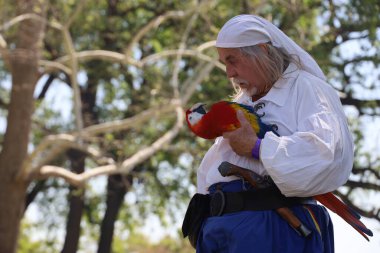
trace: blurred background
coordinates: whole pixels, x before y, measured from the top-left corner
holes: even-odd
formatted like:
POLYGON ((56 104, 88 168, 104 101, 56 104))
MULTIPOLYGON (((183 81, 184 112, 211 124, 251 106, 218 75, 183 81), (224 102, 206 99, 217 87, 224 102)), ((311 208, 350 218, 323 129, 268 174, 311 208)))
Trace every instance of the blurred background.
POLYGON ((50 0, 0 0, 0 253, 41 253, 59 252, 68 253, 175 252, 179 253, 194 252, 187 240, 182 239, 180 228, 189 199, 196 191, 196 170, 205 152, 213 142, 194 137, 183 122, 183 110, 198 102, 212 103, 224 99, 230 99, 234 91, 226 77, 214 47, 214 41, 221 26, 231 17, 244 13, 260 15, 271 21, 310 53, 319 63, 331 84, 338 92, 345 110, 355 141, 355 162, 350 180, 335 193, 363 216, 363 220, 375 235, 369 243, 338 217, 332 214, 336 237, 336 252, 379 252, 380 248, 380 49, 380 2, 376 0, 294 0, 290 1, 238 0, 234 1, 212 0, 194 1, 50 0))

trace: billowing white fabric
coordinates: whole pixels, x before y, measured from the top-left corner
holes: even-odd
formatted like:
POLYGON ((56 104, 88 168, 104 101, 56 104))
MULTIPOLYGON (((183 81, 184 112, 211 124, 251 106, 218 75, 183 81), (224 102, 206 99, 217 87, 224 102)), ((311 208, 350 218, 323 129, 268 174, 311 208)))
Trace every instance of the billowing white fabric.
POLYGON ((261 144, 260 155, 260 161, 250 158, 239 156, 232 150, 226 139, 219 137, 205 155, 198 170, 197 186, 198 192, 206 194, 209 186, 215 183, 234 180, 236 177, 222 177, 219 173, 217 168, 224 160, 252 170, 262 175, 270 175, 285 196, 311 196, 332 191, 346 182, 351 171, 353 163, 353 142, 339 98, 335 90, 323 80, 299 69, 292 62, 285 72, 283 77, 277 81, 267 95, 256 101, 252 102, 250 97, 244 95, 239 98, 237 102, 253 106, 263 102, 261 109, 256 112, 260 114, 266 113, 261 119, 267 124, 274 124, 278 126, 279 137, 270 132, 266 134, 261 144))
POLYGON ((236 48, 256 45, 263 43, 271 42, 273 46, 283 48, 291 55, 295 55, 300 61, 302 69, 311 74, 324 80, 326 79, 325 76, 319 66, 311 56, 278 28, 270 22, 258 16, 252 15, 238 15, 226 22, 219 32, 216 42, 216 47, 225 48, 236 48))

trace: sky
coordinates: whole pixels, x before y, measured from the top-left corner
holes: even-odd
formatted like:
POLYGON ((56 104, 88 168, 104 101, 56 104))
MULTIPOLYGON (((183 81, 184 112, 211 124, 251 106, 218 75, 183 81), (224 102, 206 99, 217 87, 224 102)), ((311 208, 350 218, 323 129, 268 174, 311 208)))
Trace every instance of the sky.
POLYGON ((333 222, 334 227, 335 245, 335 249, 336 253, 380 253, 380 222, 370 219, 362 218, 362 222, 369 228, 371 229, 374 234, 374 236, 370 238, 369 242, 367 241, 357 232, 342 219, 334 213, 329 212, 333 222))

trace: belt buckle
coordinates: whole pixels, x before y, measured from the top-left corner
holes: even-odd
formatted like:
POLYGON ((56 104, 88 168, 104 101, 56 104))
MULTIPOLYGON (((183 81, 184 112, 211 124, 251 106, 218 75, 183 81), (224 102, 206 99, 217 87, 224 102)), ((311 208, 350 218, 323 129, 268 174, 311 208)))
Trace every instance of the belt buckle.
POLYGON ((212 196, 211 198, 210 205, 210 212, 212 216, 221 216, 223 213, 225 206, 226 203, 225 196, 224 192, 220 190, 216 190, 212 196))

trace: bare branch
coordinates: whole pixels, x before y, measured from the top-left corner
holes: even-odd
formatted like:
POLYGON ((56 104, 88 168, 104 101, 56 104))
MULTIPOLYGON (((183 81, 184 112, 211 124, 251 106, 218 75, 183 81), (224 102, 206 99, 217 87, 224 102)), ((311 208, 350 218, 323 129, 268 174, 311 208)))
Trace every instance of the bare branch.
POLYGON ((87 0, 81 0, 77 5, 74 11, 67 21, 66 20, 65 28, 69 28, 74 20, 75 20, 78 15, 82 13, 81 12, 83 9, 85 5, 87 0))
MULTIPOLYGON (((32 173, 33 175, 38 168, 52 161, 53 158, 70 148, 77 149, 83 151, 102 164, 105 162, 100 159, 100 153, 94 149, 78 141, 79 132, 75 132, 73 133, 53 135, 45 137, 24 162, 23 170, 20 172, 19 177, 25 177, 29 178, 32 173)), ((174 100, 164 106, 150 108, 134 116, 127 119, 121 120, 95 125, 82 129, 81 134, 81 138, 84 140, 92 136, 104 133, 124 130, 133 127, 138 127, 146 121, 154 116, 158 116, 166 114, 169 112, 174 110, 180 104, 175 100, 174 100)))
POLYGON ((88 180, 96 176, 103 175, 107 174, 107 175, 120 173, 127 174, 136 166, 144 161, 153 155, 162 148, 169 143, 176 137, 183 125, 184 112, 183 112, 182 108, 178 106, 176 109, 177 115, 177 121, 173 128, 166 133, 149 146, 138 151, 131 157, 127 159, 119 166, 113 164, 102 166, 92 169, 80 174, 76 174, 68 170, 61 167, 52 166, 48 165, 41 167, 36 176, 40 178, 55 177, 60 177, 64 179, 69 183, 76 186, 82 186, 88 180))
POLYGON ((3 59, 6 65, 9 65, 9 61, 7 57, 8 52, 7 47, 7 43, 1 34, 0 35, 0 55, 3 59))
MULTIPOLYGON (((64 179, 70 184, 78 187, 83 186, 81 179, 81 176, 70 171, 64 168, 56 166, 46 165, 48 166, 44 166, 40 169, 38 178, 40 179, 44 179, 50 177, 60 177, 64 179)), ((115 165, 112 166, 115 167, 115 165)))
POLYGON ((0 51, 2 49, 6 49, 7 45, 7 43, 2 35, 0 33, 0 51))
POLYGON ((58 134, 60 135, 47 136, 36 148, 32 153, 24 162, 23 169, 18 176, 23 178, 27 177, 43 165, 49 163, 60 154, 64 152, 70 148, 79 150, 87 154, 91 157, 96 161, 104 161, 99 151, 87 145, 82 143, 78 143, 78 139, 76 136, 68 134, 58 134))
POLYGON ((156 141, 150 146, 141 150, 136 153, 130 158, 126 160, 122 163, 121 171, 124 173, 128 173, 133 167, 142 162, 164 147, 167 144, 176 136, 183 125, 184 113, 182 108, 177 106, 176 110, 177 114, 177 121, 174 127, 160 138, 156 141))
MULTIPOLYGON (((75 53, 75 57, 81 62, 96 59, 104 60, 109 61, 114 61, 135 66, 136 67, 141 68, 148 63, 157 61, 164 57, 181 55, 188 56, 193 56, 197 58, 209 62, 213 62, 219 69, 225 70, 225 66, 218 61, 204 54, 197 50, 192 50, 188 49, 186 50, 167 50, 159 53, 153 54, 144 58, 140 61, 136 61, 135 59, 128 57, 121 53, 104 50, 92 50, 77 52, 75 53)), ((70 58, 69 56, 64 56, 53 61, 61 64, 65 64, 69 62, 70 58)), ((42 61, 44 62, 41 62, 44 66, 53 67, 51 62, 42 61)), ((200 49, 205 49, 205 46, 200 49)), ((212 42, 206 46, 208 47, 212 42)))
POLYGON ((201 53, 201 52, 194 50, 186 49, 188 50, 168 50, 158 53, 150 55, 146 57, 141 60, 141 64, 144 65, 150 62, 153 62, 165 57, 170 56, 184 55, 185 56, 193 56, 207 62, 211 62, 215 64, 215 66, 223 70, 225 70, 225 66, 215 59, 212 58, 207 55, 201 53))
POLYGON ((379 180, 380 180, 380 172, 374 169, 370 168, 353 168, 352 172, 354 175, 358 175, 358 174, 362 175, 368 173, 369 173, 374 176, 379 180))
POLYGON ((211 48, 209 47, 214 47, 216 42, 214 39, 213 41, 209 41, 202 44, 197 47, 196 50, 197 51, 201 52, 205 50, 206 49, 211 48))
MULTIPOLYGON (((128 57, 121 53, 104 50, 89 50, 87 51, 75 52, 74 56, 78 61, 82 62, 91 60, 95 59, 109 61, 114 62, 118 62, 132 65, 136 67, 141 68, 142 64, 132 58, 128 57)), ((49 72, 53 71, 55 69, 62 70, 67 73, 71 73, 71 70, 62 64, 68 64, 70 60, 70 56, 66 55, 59 58, 54 61, 40 61, 41 66, 46 67, 49 72)))
POLYGON ((340 197, 343 201, 361 215, 368 218, 373 218, 377 220, 378 221, 380 221, 380 208, 374 208, 371 210, 365 210, 361 208, 360 208, 351 201, 346 194, 342 194, 341 192, 337 191, 333 192, 340 197))
MULTIPOLYGON (((178 54, 174 63, 174 67, 172 75, 171 84, 173 88, 174 94, 174 98, 178 99, 179 98, 179 94, 178 77, 180 69, 180 62, 182 58, 182 54, 178 54)), ((181 40, 179 48, 179 52, 181 52, 185 49, 186 45, 186 41, 193 25, 197 18, 199 13, 197 11, 191 18, 186 28, 181 40)))
POLYGON ((371 190, 380 191, 380 184, 378 184, 367 182, 360 182, 356 181, 348 180, 345 185, 346 186, 350 188, 361 188, 367 190, 371 190))
POLYGON ((214 68, 215 64, 211 62, 206 64, 204 63, 200 63, 196 69, 195 72, 195 79, 191 78, 190 78, 184 83, 183 87, 185 87, 185 90, 181 91, 182 97, 181 102, 182 100, 182 104, 186 104, 191 97, 195 90, 198 84, 207 76, 208 76, 211 71, 214 68))
POLYGON ((8 29, 14 25, 28 19, 33 19, 44 23, 56 29, 60 30, 64 27, 61 24, 55 21, 48 22, 45 18, 41 17, 41 16, 34 13, 25 13, 14 18, 0 26, 0 31, 4 31, 8 29))
POLYGON ((200 3, 195 3, 193 8, 188 9, 190 10, 184 11, 169 11, 163 14, 156 17, 143 27, 142 27, 132 40, 127 46, 124 52, 124 53, 128 58, 131 54, 131 52, 133 48, 141 39, 144 36, 151 30, 156 28, 161 24, 168 19, 173 18, 180 18, 184 17, 197 10, 197 12, 204 7, 204 6, 209 4, 209 1, 203 1, 200 3))
POLYGON ((44 72, 44 73, 48 74, 58 70, 65 72, 67 75, 71 75, 72 73, 71 69, 67 67, 63 64, 60 63, 56 61, 54 61, 40 60, 39 62, 40 66, 41 66, 45 67, 44 72))
POLYGON ((176 106, 176 102, 172 101, 167 104, 158 106, 159 107, 153 107, 142 112, 137 115, 131 117, 123 120, 119 120, 100 124, 87 127, 82 130, 83 136, 85 138, 89 136, 94 136, 102 133, 119 131, 134 127, 137 128, 143 124, 146 120, 150 119, 154 116, 158 116, 166 114, 171 111, 173 111, 176 106))
POLYGON ((104 157, 98 150, 86 144, 80 143, 75 139, 73 140, 57 140, 53 146, 43 152, 39 154, 39 160, 38 158, 33 161, 33 166, 31 169, 32 172, 36 170, 42 166, 51 162, 61 154, 70 149, 78 150, 86 154, 91 158, 98 164, 114 163, 113 159, 104 157))
POLYGON ((377 108, 380 106, 380 101, 379 99, 375 100, 376 99, 370 100, 359 99, 352 97, 349 93, 348 95, 346 92, 345 97, 340 97, 340 99, 343 105, 351 105, 356 107, 359 112, 360 115, 371 115, 375 116, 377 115, 376 112, 372 114, 365 112, 366 107, 367 108, 370 108, 369 104, 376 104, 377 108))
POLYGON ((159 16, 152 20, 142 28, 139 31, 128 45, 125 50, 124 54, 130 57, 133 46, 139 42, 141 38, 145 35, 151 30, 157 27, 162 23, 168 19, 171 18, 178 18, 186 16, 191 10, 185 12, 183 11, 170 11, 164 14, 159 16))
POLYGON ((72 86, 74 96, 74 110, 77 130, 80 131, 82 130, 83 126, 82 109, 82 105, 80 95, 80 89, 77 81, 78 67, 78 60, 75 56, 75 51, 72 39, 68 29, 69 28, 65 26, 63 29, 64 45, 66 49, 68 52, 70 59, 71 73, 70 78, 72 86))

